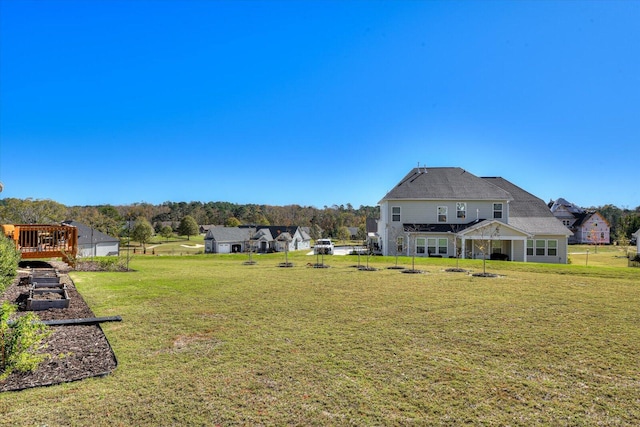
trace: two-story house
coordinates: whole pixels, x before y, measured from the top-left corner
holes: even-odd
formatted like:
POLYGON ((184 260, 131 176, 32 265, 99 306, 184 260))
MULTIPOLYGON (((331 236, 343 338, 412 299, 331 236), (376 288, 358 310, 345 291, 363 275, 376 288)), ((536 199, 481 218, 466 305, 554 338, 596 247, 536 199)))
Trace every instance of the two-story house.
POLYGON ((559 219, 572 233, 569 239, 569 244, 610 244, 610 224, 600 213, 594 210, 587 210, 579 207, 563 198, 560 198, 555 201, 548 204, 549 208, 555 217, 559 219))
POLYGON ((377 243, 383 255, 405 255, 474 258, 484 257, 520 261, 559 263, 567 263, 567 241, 570 231, 551 214, 545 202, 506 180, 502 178, 481 178, 457 167, 429 168, 420 167, 413 170, 380 200, 380 218, 378 222, 377 243))

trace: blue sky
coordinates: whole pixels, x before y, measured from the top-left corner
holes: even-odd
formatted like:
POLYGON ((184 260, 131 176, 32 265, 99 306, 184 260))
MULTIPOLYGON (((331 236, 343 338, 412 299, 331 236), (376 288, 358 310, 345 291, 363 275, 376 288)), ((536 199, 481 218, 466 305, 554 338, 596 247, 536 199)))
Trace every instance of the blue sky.
POLYGON ((502 176, 546 201, 562 197, 582 206, 613 205, 632 208, 640 205, 638 170, 640 135, 640 1, 418 1, 304 1, 140 0, 24 1, 0 0, 0 181, 5 185, 0 197, 51 199, 67 205, 85 205, 208 201, 325 207, 337 204, 374 205, 414 166, 459 166, 478 176, 502 176))

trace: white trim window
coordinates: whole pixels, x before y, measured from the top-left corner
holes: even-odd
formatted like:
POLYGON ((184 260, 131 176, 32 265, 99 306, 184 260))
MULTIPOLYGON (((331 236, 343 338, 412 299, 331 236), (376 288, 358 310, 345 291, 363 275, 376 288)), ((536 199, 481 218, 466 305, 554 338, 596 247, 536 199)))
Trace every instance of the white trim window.
POLYGON ((427 252, 429 256, 438 255, 446 256, 448 253, 448 238, 427 238, 427 252))
POLYGON ((425 252, 426 238, 416 238, 416 254, 424 254, 425 252))
POLYGON ((527 240, 527 247, 526 251, 528 256, 558 256, 558 240, 551 239, 547 240, 541 239, 537 239, 535 240, 527 240))
POLYGON ((495 219, 499 219, 503 218, 503 203, 493 203, 493 218, 495 219))
POLYGON ((447 206, 438 206, 437 209, 437 221, 440 223, 444 222, 445 224, 447 221, 447 210, 448 212, 447 206))
POLYGON ((393 206, 392 209, 392 221, 395 222, 400 222, 401 220, 401 207, 397 206, 393 206))
POLYGON ((403 253, 404 251, 404 238, 403 236, 399 236, 396 240, 396 253, 399 254, 403 253))
POLYGON ((467 204, 464 202, 457 202, 456 205, 456 214, 458 219, 464 219, 466 218, 467 204))

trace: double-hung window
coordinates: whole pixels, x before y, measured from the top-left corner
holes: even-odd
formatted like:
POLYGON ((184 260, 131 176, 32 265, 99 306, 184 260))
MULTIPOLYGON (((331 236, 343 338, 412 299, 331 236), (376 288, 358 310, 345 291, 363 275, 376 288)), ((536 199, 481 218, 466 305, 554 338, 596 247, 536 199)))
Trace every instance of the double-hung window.
POLYGON ((466 217, 467 206, 465 202, 460 202, 456 203, 456 215, 458 219, 465 219, 466 217))
POLYGON ((425 249, 426 239, 424 238, 417 238, 416 241, 416 253, 419 254, 423 254, 425 253, 425 249))
POLYGON ((447 222, 447 206, 438 206, 437 209, 437 218, 438 222, 447 222))
POLYGON ((427 241, 427 249, 428 253, 430 256, 436 254, 436 239, 434 238, 428 238, 427 241))
POLYGON ((427 238, 427 250, 429 255, 441 255, 446 256, 448 252, 448 238, 427 238))
POLYGON ((540 239, 538 240, 527 240, 527 255, 530 256, 536 255, 537 256, 558 256, 558 240, 548 240, 540 239))
POLYGON ((501 203, 494 203, 493 206, 493 217, 494 219, 498 219, 503 218, 503 204, 501 203))
POLYGON ((397 222, 401 221, 401 209, 399 206, 396 206, 392 207, 392 220, 393 222, 397 222))
POLYGON ((397 239, 396 243, 397 243, 396 253, 399 254, 403 253, 404 251, 404 239, 402 236, 398 236, 397 239))

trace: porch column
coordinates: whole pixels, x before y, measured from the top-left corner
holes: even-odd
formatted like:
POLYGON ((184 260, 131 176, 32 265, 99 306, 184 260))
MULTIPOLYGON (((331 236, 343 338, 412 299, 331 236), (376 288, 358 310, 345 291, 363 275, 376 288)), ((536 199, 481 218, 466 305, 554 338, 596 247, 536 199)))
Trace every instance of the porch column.
POLYGON ((511 240, 510 243, 510 260, 513 261, 514 261, 514 248, 515 240, 511 240))
POLYGON ((461 238, 461 251, 462 259, 466 259, 466 240, 465 238, 461 238))

